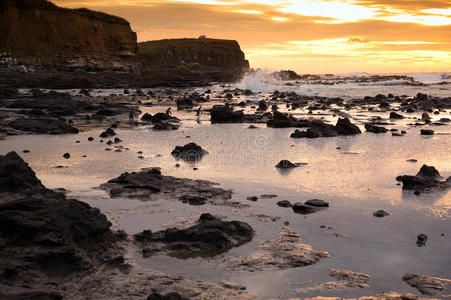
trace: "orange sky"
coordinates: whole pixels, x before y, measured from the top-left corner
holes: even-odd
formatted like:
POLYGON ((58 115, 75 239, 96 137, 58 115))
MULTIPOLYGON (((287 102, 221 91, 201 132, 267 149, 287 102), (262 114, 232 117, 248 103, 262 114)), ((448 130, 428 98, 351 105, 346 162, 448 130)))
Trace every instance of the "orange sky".
POLYGON ((149 0, 54 0, 56 4, 66 7, 85 7, 117 15, 125 18, 130 22, 140 41, 168 38, 189 37, 197 37, 202 34, 214 38, 237 39, 253 68, 291 69, 301 73, 347 73, 357 71, 376 73, 390 73, 451 71, 451 0, 249 0, 171 0, 167 1, 149 0))

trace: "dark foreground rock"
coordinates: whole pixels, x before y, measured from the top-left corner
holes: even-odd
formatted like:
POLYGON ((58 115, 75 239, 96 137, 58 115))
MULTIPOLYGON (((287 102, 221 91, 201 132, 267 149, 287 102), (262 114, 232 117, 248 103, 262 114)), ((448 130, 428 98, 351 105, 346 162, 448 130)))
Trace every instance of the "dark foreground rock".
POLYGON ((277 238, 273 240, 263 242, 258 248, 258 251, 245 258, 241 258, 235 264, 233 268, 235 270, 240 270, 259 271, 269 269, 284 269, 307 266, 318 262, 320 259, 330 257, 328 253, 324 251, 314 250, 311 246, 301 243, 300 234, 287 227, 283 227, 277 238))
POLYGON ((189 143, 183 146, 176 146, 172 152, 171 153, 172 156, 178 160, 181 159, 191 164, 193 164, 197 163, 201 160, 204 155, 208 154, 208 151, 205 150, 200 146, 194 143, 189 143))
POLYGON ((253 229, 247 223, 236 221, 223 221, 209 214, 202 214, 199 219, 197 224, 188 228, 184 229, 171 228, 157 232, 153 232, 146 230, 134 236, 135 241, 143 247, 143 253, 144 257, 153 255, 159 252, 167 252, 169 255, 182 257, 213 256, 228 251, 233 247, 237 247, 252 240, 254 233, 253 229))
POLYGON ((101 188, 109 191, 111 197, 122 197, 139 198, 144 200, 168 198, 169 199, 175 199, 192 204, 199 205, 206 203, 219 204, 227 202, 231 197, 232 192, 221 188, 215 187, 216 183, 202 180, 194 180, 183 178, 179 178, 168 176, 163 176, 158 168, 150 168, 139 172, 125 173, 116 178, 110 180, 106 183, 101 185, 101 188))
POLYGON ((403 183, 403 190, 429 191, 433 189, 448 189, 451 185, 451 176, 444 182, 438 171, 435 167, 431 166, 423 165, 420 170, 415 176, 409 175, 405 175, 396 177, 396 180, 403 183))
POLYGON ((406 273, 402 278, 406 283, 415 288, 423 295, 434 295, 438 292, 444 290, 447 286, 451 284, 451 280, 437 277, 433 277, 419 274, 406 273))
POLYGON ((11 297, 15 299, 61 299, 62 295, 58 283, 73 280, 74 276, 82 276, 92 272, 101 265, 112 260, 113 256, 121 252, 117 244, 118 238, 110 229, 111 224, 99 210, 91 207, 86 203, 71 199, 67 199, 64 195, 45 188, 28 165, 13 151, 4 156, 0 156, 0 270, 0 286, 2 299, 7 299, 11 297))

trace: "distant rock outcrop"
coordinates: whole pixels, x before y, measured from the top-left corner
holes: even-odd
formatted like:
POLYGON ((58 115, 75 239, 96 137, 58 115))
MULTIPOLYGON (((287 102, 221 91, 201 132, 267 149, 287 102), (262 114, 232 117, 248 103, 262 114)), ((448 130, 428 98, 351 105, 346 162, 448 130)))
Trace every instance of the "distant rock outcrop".
POLYGON ((211 82, 216 82, 233 81, 241 78, 244 73, 249 70, 249 64, 237 41, 205 38, 201 39, 170 39, 146 42, 138 44, 139 50, 139 58, 143 66, 142 81, 154 85, 196 85, 211 82))

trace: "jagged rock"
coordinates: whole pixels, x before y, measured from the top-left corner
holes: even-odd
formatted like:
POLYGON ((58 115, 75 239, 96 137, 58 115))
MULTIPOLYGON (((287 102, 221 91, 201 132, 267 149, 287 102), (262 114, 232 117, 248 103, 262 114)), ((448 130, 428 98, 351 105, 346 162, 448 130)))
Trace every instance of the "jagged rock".
POLYGON ((423 295, 434 295, 438 292, 443 290, 448 285, 451 283, 451 280, 437 277, 433 277, 419 274, 406 273, 402 278, 406 283, 415 288, 423 295))
POLYGON ((370 124, 365 124, 365 127, 366 131, 374 133, 384 133, 388 131, 385 127, 378 126, 370 124))
POLYGON ((213 256, 227 251, 234 247, 240 246, 252 240, 254 232, 251 226, 246 223, 237 221, 223 221, 209 214, 202 214, 198 220, 198 224, 185 229, 170 228, 162 231, 155 232, 145 231, 141 233, 135 234, 134 238, 143 248, 143 255, 147 257, 159 252, 167 252, 171 255, 184 257, 213 256))
MULTIPOLYGON (((216 184, 205 180, 194 180, 182 178, 177 178, 169 176, 163 176, 158 168, 154 168, 136 172, 129 173, 127 172, 122 174, 118 177, 110 180, 106 183, 101 185, 101 188, 109 191, 111 197, 126 197, 137 198, 145 200, 155 197, 166 197, 172 199, 178 199, 190 203, 189 198, 197 197, 206 198, 205 202, 214 203, 222 203, 231 198, 231 191, 216 187, 216 184)), ((200 205, 202 201, 196 201, 195 205, 200 205)))
POLYGON ((200 146, 194 143, 189 143, 183 146, 176 146, 170 154, 178 160, 181 159, 191 164, 193 164, 197 163, 202 159, 204 155, 208 154, 208 151, 205 150, 200 146))
POLYGON ((301 267, 317 263, 320 259, 329 257, 328 252, 324 251, 315 250, 310 246, 305 244, 301 244, 300 234, 287 227, 283 227, 277 238, 273 240, 262 242, 258 247, 258 251, 245 258, 242 258, 234 264, 233 269, 238 270, 260 271, 268 269, 284 269, 301 267))
POLYGON ((115 234, 109 229, 111 224, 100 211, 83 202, 66 198, 64 194, 55 192, 44 187, 31 168, 13 151, 4 156, 0 156, 0 270, 1 299, 8 299, 14 295, 20 295, 18 299, 60 299, 58 286, 47 286, 45 293, 37 290, 47 282, 55 280, 59 282, 70 281, 72 275, 76 273, 84 276, 110 259, 120 251, 115 234), (23 292, 24 285, 28 286, 28 291, 23 292), (35 290, 30 293, 30 288, 35 290))
POLYGON ((442 178, 437 170, 432 166, 423 165, 420 170, 415 176, 407 175, 399 176, 395 179, 403 183, 403 189, 408 190, 416 190, 421 191, 426 190, 430 190, 434 188, 445 189, 451 186, 451 176, 445 181, 441 181, 442 178))

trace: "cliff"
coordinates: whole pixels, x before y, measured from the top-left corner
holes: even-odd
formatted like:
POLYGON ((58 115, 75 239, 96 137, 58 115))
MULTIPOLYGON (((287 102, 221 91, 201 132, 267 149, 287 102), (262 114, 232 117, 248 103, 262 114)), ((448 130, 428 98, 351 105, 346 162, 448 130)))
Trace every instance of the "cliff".
POLYGON ((201 38, 199 39, 172 39, 146 42, 138 44, 138 58, 143 65, 142 80, 156 84, 162 84, 166 85, 170 83, 181 85, 201 84, 214 81, 218 82, 227 81, 233 81, 239 79, 245 72, 249 70, 249 64, 237 41, 201 38))
POLYGON ((236 41, 212 39, 178 39, 154 41, 137 44, 137 39, 128 22, 122 18, 86 9, 68 9, 57 6, 46 0, 0 0, 0 86, 55 88, 88 88, 174 86, 204 85, 213 82, 222 82, 238 80, 249 68, 249 64, 236 41))
POLYGON ((67 9, 59 7, 46 0, 0 0, 0 51, 4 61, 8 57, 19 59, 22 64, 27 65, 51 67, 77 68, 94 70, 99 69, 121 69, 121 65, 128 59, 135 56, 137 50, 136 35, 131 29, 130 25, 126 20, 99 12, 92 11, 85 9, 67 9))

